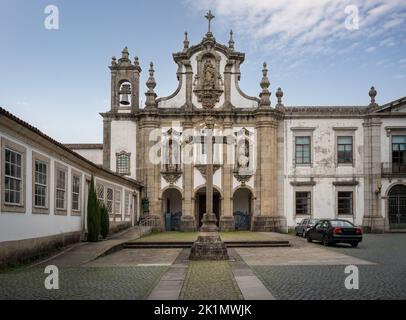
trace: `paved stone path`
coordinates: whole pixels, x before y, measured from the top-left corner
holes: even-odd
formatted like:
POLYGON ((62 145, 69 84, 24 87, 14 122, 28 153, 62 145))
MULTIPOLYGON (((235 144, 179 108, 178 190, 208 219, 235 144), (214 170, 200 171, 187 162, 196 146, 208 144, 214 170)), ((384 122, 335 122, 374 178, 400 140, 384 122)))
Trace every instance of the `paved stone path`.
POLYGON ((108 239, 93 243, 87 242, 81 242, 54 256, 38 263, 32 265, 31 267, 44 267, 48 265, 55 265, 60 268, 77 267, 90 262, 116 247, 132 239, 140 238, 142 233, 143 235, 151 231, 147 228, 136 226, 114 235, 108 239))

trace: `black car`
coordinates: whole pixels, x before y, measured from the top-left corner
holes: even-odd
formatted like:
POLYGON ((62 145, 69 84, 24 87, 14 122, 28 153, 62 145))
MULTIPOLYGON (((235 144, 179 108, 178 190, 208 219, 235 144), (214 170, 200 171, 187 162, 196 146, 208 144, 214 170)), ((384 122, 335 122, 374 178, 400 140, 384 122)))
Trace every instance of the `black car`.
POLYGON ((319 220, 317 219, 310 218, 306 218, 299 222, 298 224, 295 228, 295 232, 297 236, 299 235, 305 237, 308 231, 309 230, 314 226, 316 225, 319 220))
POLYGON ((336 219, 324 219, 319 221, 316 225, 307 232, 307 241, 312 242, 313 240, 320 241, 326 246, 331 244, 340 243, 348 243, 353 247, 357 247, 358 243, 362 241, 362 229, 356 226, 350 222, 346 220, 336 219))

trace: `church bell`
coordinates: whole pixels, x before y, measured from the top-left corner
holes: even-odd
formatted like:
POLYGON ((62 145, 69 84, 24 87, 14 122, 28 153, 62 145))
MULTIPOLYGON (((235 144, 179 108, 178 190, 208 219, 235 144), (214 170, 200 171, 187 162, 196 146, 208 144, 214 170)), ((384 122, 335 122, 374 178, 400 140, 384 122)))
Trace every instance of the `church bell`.
POLYGON ((129 105, 130 103, 129 96, 131 93, 131 88, 130 84, 124 84, 121 86, 120 95, 120 104, 123 105, 129 105))

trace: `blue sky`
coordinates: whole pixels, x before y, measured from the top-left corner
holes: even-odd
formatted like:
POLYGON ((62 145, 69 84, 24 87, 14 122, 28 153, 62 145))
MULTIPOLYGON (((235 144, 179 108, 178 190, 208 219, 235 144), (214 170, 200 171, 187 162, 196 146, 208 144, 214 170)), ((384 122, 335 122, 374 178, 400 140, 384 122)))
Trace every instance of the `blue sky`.
POLYGON ((99 112, 108 110, 110 95, 110 76, 108 66, 113 55, 119 56, 123 46, 128 46, 132 58, 138 54, 143 70, 140 89, 143 102, 149 61, 154 61, 158 97, 171 94, 177 86, 176 69, 171 54, 182 49, 183 31, 188 31, 191 44, 199 43, 207 29, 207 21, 202 17, 211 8, 215 16, 212 29, 218 42, 227 43, 230 29, 234 31, 235 49, 246 53, 246 59, 242 67, 241 87, 248 95, 259 96, 262 62, 268 62, 272 94, 278 86, 284 89, 284 105, 365 105, 369 103, 368 91, 372 84, 378 89, 377 103, 383 103, 406 96, 406 1, 402 0, 311 0, 220 0, 181 0, 177 1, 159 0, 117 1, 41 0, 0 0, 0 105, 61 142, 102 142, 102 123, 99 112), (59 8, 59 30, 48 30, 44 27, 45 7, 51 4, 59 8), (359 13, 359 29, 351 30, 345 29, 345 21, 349 15, 344 9, 349 5, 355 5, 359 13))

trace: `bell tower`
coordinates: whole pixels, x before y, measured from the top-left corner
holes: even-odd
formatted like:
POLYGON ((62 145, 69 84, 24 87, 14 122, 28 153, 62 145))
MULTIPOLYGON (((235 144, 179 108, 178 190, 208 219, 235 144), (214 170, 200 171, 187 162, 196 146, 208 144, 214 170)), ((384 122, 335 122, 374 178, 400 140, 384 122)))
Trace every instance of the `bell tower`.
POLYGON ((121 58, 117 60, 114 56, 109 67, 111 71, 111 112, 120 112, 120 110, 131 110, 132 114, 138 112, 139 108, 139 81, 141 69, 139 65, 138 57, 134 57, 134 62, 132 63, 129 57, 128 47, 125 47, 122 52, 121 58))

